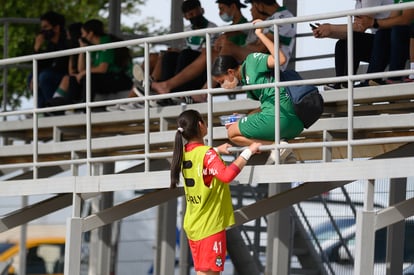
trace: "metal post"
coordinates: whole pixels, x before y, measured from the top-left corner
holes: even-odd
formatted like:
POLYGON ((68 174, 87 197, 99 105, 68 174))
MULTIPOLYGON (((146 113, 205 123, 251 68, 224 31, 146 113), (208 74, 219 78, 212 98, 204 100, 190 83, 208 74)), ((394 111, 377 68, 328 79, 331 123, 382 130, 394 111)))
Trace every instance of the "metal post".
POLYGON ((121 15, 121 1, 119 0, 110 0, 109 3, 109 20, 108 25, 109 33, 114 34, 120 36, 121 15))
POLYGON ((355 259, 354 274, 357 275, 373 274, 373 270, 375 237, 375 231, 374 227, 375 223, 375 212, 373 211, 374 185, 374 180, 369 180, 366 186, 364 202, 364 209, 357 212, 356 227, 356 248, 355 259))
MULTIPOLYGON (((386 275, 399 274, 403 273, 404 252, 405 230, 405 222, 404 220, 397 223, 390 225, 387 229, 386 261, 386 275)), ((389 207, 399 202, 404 201, 406 197, 407 183, 407 178, 396 178, 391 180, 390 184, 389 199, 389 207)))
POLYGON ((67 275, 75 274, 79 274, 80 270, 81 254, 82 230, 82 219, 80 218, 73 217, 67 219, 67 228, 65 250, 65 257, 64 274, 67 275))
POLYGON ((176 199, 167 202, 159 206, 158 216, 157 251, 156 257, 160 257, 156 261, 154 273, 156 275, 174 275, 175 259, 176 228, 177 210, 177 200, 176 199))
MULTIPOLYGON (((289 222, 290 218, 288 209, 284 209, 268 216, 268 230, 267 228, 268 241, 266 257, 266 262, 265 275, 285 275, 289 274, 290 252, 290 247, 291 223, 289 222)), ((290 188, 290 182, 285 184, 269 184, 269 197, 277 193, 280 193, 290 188)))

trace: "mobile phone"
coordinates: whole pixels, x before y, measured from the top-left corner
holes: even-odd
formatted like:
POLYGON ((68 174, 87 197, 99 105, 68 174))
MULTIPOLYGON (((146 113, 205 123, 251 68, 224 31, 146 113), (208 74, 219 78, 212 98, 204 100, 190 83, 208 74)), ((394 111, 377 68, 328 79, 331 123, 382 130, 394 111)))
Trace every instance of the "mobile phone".
POLYGON ((315 29, 318 27, 315 25, 310 23, 309 25, 313 31, 315 29))

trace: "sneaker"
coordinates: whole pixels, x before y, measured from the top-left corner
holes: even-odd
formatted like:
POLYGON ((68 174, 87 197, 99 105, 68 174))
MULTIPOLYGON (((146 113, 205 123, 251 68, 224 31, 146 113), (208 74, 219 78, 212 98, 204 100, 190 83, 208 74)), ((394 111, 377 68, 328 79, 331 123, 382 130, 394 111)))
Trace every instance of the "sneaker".
POLYGON ((281 162, 284 164, 293 164, 297 162, 297 159, 295 154, 293 151, 281 162))
MULTIPOLYGON (((145 96, 145 92, 143 86, 137 85, 136 84, 133 88, 133 92, 139 97, 143 97, 145 96)), ((153 100, 150 100, 149 103, 150 106, 153 107, 157 107, 158 105, 157 101, 153 100)), ((152 95, 156 94, 156 93, 150 90, 150 95, 152 95)))
POLYGON ((332 83, 330 84, 324 85, 323 87, 325 91, 328 90, 340 89, 339 83, 332 83))
POLYGON ((136 64, 133 67, 133 72, 134 80, 135 80, 143 85, 145 76, 144 77, 144 72, 141 66, 142 65, 136 64))
POLYGON ((384 81, 380 80, 369 80, 368 82, 368 86, 377 86, 384 85, 385 83, 384 81))
MULTIPOLYGON (((293 152, 291 148, 281 148, 279 152, 280 156, 280 160, 283 164, 288 157, 288 156, 292 154, 293 152)), ((265 164, 274 164, 276 160, 276 155, 275 157, 276 151, 277 150, 272 150, 265 164)), ((280 144, 287 144, 289 143, 281 139, 280 144)))
POLYGON ((131 102, 129 103, 120 105, 120 109, 125 111, 132 110, 141 109, 145 107, 140 103, 138 102, 131 102))
MULTIPOLYGON (((45 103, 46 107, 50 107, 67 105, 72 103, 71 101, 64 97, 54 97, 52 98, 45 103)), ((61 111, 48 112, 44 114, 47 116, 52 116, 63 115, 65 114, 65 110, 61 110, 61 111)))
POLYGON ((347 84, 345 83, 330 83, 332 84, 328 84, 323 86, 324 90, 328 90, 343 89, 347 89, 347 84))
POLYGON ((121 104, 115 104, 117 105, 106 106, 105 110, 111 112, 116 111, 122 111, 121 106, 121 104))
MULTIPOLYGON (((143 88, 145 85, 145 76, 143 68, 138 64, 135 64, 133 67, 133 73, 134 79, 137 85, 141 85, 143 88)), ((150 75, 149 78, 149 85, 151 88, 152 79, 150 75)))

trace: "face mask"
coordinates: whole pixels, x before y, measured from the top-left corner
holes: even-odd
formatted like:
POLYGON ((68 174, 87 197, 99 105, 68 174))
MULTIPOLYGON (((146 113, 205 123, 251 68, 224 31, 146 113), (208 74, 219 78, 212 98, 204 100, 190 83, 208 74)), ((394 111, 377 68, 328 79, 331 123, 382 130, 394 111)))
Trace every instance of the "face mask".
POLYGON ((202 28, 204 27, 204 23, 205 21, 203 15, 199 15, 189 19, 189 22, 190 20, 192 26, 194 27, 192 28, 202 28))
POLYGON ((239 82, 238 78, 235 77, 234 76, 232 81, 228 81, 226 78, 224 81, 221 85, 222 88, 227 89, 233 89, 237 87, 239 82))
POLYGON ((47 30, 42 30, 41 32, 43 35, 45 39, 46 40, 50 40, 52 39, 54 35, 54 31, 51 29, 47 30))
POLYGON ((225 22, 231 22, 233 19, 234 18, 226 13, 224 13, 220 15, 220 18, 225 22))
POLYGON ((88 45, 92 45, 92 44, 89 40, 84 37, 82 37, 80 38, 82 42, 88 45))

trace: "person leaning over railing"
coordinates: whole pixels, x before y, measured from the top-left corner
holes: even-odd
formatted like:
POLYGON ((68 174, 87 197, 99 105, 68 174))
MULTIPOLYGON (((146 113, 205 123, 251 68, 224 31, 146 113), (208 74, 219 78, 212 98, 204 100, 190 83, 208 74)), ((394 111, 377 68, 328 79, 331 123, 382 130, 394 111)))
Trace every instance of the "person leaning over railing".
MULTIPOLYGON (((246 45, 242 46, 237 45, 227 40, 223 40, 221 44, 216 44, 216 47, 220 55, 232 55, 238 62, 242 62, 247 56, 249 54, 253 52, 268 52, 268 49, 256 35, 254 35, 254 31, 252 30, 251 34, 247 39, 246 45)), ((276 19, 289 18, 293 17, 292 13, 284 7, 279 5, 275 0, 246 0, 245 3, 252 3, 251 12, 253 20, 257 19, 266 20, 272 20, 276 19)), ((281 70, 285 69, 291 57, 295 41, 296 31, 296 24, 291 23, 287 24, 282 24, 278 25, 280 47, 287 61, 281 66, 281 70)), ((273 24, 262 31, 270 40, 273 40, 274 33, 273 24)))
MULTIPOLYGON (((382 31, 376 33, 373 47, 373 51, 368 68, 367 73, 383 72, 389 65, 389 71, 402 70, 405 68, 407 59, 409 59, 410 37, 410 25, 414 19, 414 9, 405 9, 403 10, 396 10, 391 13, 390 17, 381 19, 379 19, 369 16, 360 16, 354 20, 355 22, 360 29, 364 30, 372 27, 377 28, 382 31)), ((364 85, 376 86, 376 85, 397 83, 402 81, 402 77, 392 77, 386 80, 380 79, 367 80, 364 85)), ((403 2, 411 2, 414 0, 395 0, 395 4, 403 2)))
POLYGON ((226 143, 214 148, 204 145, 204 138, 207 133, 207 126, 197 110, 187 110, 178 115, 177 122, 178 126, 175 137, 173 156, 170 171, 171 183, 170 188, 178 187, 180 179, 180 173, 182 173, 186 204, 183 226, 187 236, 194 263, 194 268, 197 275, 219 275, 224 269, 224 263, 226 256, 226 228, 231 226, 235 223, 229 184, 241 171, 251 156, 259 151, 260 143, 251 143, 228 167, 218 154, 229 154, 228 148, 232 146, 226 143), (183 146, 183 139, 187 141, 183 146))
MULTIPOLYGON (((322 24, 316 23, 312 30, 315 38, 329 38, 338 39, 335 46, 335 70, 336 76, 344 76, 348 74, 347 45, 347 24, 334 24, 326 23, 322 24)), ((353 28, 353 71, 356 73, 361 62, 370 62, 373 50, 374 38, 374 33, 376 32, 381 35, 381 30, 377 31, 378 28, 372 27, 370 32, 365 32, 366 29, 360 29, 355 21, 352 26, 353 28)), ((357 0, 355 6, 356 9, 370 7, 393 4, 393 0, 381 0, 375 1, 361 0, 357 0)), ((347 83, 343 82, 341 83, 333 83, 325 85, 325 90, 347 88, 347 83)), ((390 12, 384 12, 378 13, 373 16, 378 19, 390 16, 390 12)))
MULTIPOLYGON (((212 75, 214 80, 221 85, 222 88, 233 89, 240 84, 245 85, 272 83, 274 82, 274 68, 278 69, 286 63, 286 57, 280 48, 278 52, 280 65, 275 66, 275 58, 274 43, 263 32, 262 28, 257 28, 255 32, 258 37, 269 50, 270 54, 260 53, 253 53, 248 55, 240 66, 237 61, 233 56, 225 55, 220 55, 215 61, 212 68, 212 75)), ((247 146, 255 142, 259 142, 265 145, 269 145, 275 143, 275 87, 261 88, 247 91, 247 97, 256 100, 260 101, 260 107, 238 121, 227 125, 228 134, 229 140, 240 146, 247 146)), ((299 135, 304 130, 304 124, 296 114, 293 104, 290 99, 285 88, 281 87, 279 90, 280 100, 280 137, 283 143, 299 135)), ((282 161, 293 156, 292 150, 282 149, 280 152, 282 161)), ((272 152, 268 159, 267 163, 274 163, 276 153, 272 152)), ((253 22, 261 21, 260 19, 253 22)))

